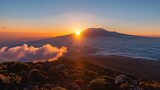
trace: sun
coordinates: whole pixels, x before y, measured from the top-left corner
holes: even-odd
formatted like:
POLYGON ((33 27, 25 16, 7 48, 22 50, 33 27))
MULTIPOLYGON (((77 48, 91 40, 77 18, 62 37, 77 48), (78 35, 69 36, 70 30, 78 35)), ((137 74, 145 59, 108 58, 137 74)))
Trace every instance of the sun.
POLYGON ((79 30, 74 33, 78 36, 80 36, 81 32, 79 30))

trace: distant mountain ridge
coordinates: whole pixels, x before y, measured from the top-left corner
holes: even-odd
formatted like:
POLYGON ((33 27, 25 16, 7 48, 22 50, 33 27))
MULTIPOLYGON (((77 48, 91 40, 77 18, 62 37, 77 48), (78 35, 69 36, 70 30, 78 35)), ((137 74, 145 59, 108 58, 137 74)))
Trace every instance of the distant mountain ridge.
MULTIPOLYGON (((90 39, 89 38, 108 37, 131 37, 134 35, 129 35, 116 32, 109 31, 102 28, 89 28, 85 29, 85 30, 81 32, 81 36, 82 40, 84 38, 90 39)), ((75 33, 70 34, 66 35, 65 35, 52 38, 45 39, 29 42, 27 43, 30 45, 32 45, 33 44, 37 46, 37 44, 42 44, 40 45, 45 44, 46 44, 48 43, 54 45, 61 46, 63 45, 70 46, 71 43, 74 38, 75 40, 75 33)))
POLYGON ((87 36, 97 37, 100 36, 129 36, 129 35, 116 32, 109 31, 102 28, 89 28, 85 30, 82 32, 82 35, 87 36))
MULTIPOLYGON (((40 46, 44 45, 45 44, 51 44, 57 46, 64 46, 62 45, 66 46, 70 46, 68 45, 71 44, 71 40, 74 39, 75 35, 75 33, 71 33, 71 34, 64 35, 62 36, 52 37, 54 38, 42 39, 33 41, 23 42, 9 44, 8 47, 11 47, 24 44, 25 43, 29 45, 40 46)), ((134 35, 123 34, 123 33, 114 32, 107 30, 106 30, 102 28, 88 28, 84 30, 81 32, 82 39, 83 38, 91 38, 96 37, 94 38, 98 37, 96 38, 101 37, 128 37, 126 38, 131 37, 134 35)))

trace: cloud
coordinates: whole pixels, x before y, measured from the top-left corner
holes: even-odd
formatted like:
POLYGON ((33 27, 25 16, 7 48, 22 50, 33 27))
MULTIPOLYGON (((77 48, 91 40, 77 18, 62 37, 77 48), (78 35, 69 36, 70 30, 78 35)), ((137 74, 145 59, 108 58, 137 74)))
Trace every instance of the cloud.
POLYGON ((8 28, 4 26, 0 27, 4 29, 6 28, 8 28))
POLYGON ((30 46, 30 47, 26 44, 25 44, 21 46, 11 47, 13 48, 4 47, 0 48, 0 62, 18 61, 26 62, 31 61, 35 62, 42 61, 52 61, 57 59, 62 56, 63 56, 63 54, 67 52, 67 48, 65 47, 58 48, 53 46, 49 44, 43 45, 44 46, 37 48, 39 47, 30 46))

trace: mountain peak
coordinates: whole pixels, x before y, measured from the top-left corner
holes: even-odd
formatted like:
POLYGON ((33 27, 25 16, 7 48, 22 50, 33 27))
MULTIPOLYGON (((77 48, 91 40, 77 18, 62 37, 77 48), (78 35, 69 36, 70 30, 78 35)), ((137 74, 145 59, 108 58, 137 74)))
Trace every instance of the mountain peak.
POLYGON ((101 28, 88 28, 84 31, 107 31, 105 29, 101 28))
POLYGON ((119 33, 106 30, 102 28, 88 28, 82 32, 83 35, 88 36, 96 37, 97 36, 118 36, 125 35, 120 33, 119 33))
POLYGON ((102 28, 88 28, 84 30, 83 33, 87 33, 96 32, 104 32, 108 31, 102 28))

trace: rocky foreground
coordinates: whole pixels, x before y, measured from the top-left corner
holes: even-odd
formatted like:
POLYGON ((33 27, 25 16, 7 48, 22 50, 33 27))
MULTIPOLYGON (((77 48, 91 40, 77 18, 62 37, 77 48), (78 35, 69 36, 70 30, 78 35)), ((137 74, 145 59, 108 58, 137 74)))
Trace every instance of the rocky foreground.
POLYGON ((41 62, 37 63, 29 62, 24 63, 18 62, 11 62, 1 63, 0 66, 0 90, 160 90, 160 82, 144 80, 145 79, 140 79, 133 76, 122 73, 117 72, 110 69, 102 68, 98 66, 92 64, 83 60, 77 60, 79 61, 72 60, 65 58, 60 58, 59 60, 51 62, 41 62))

